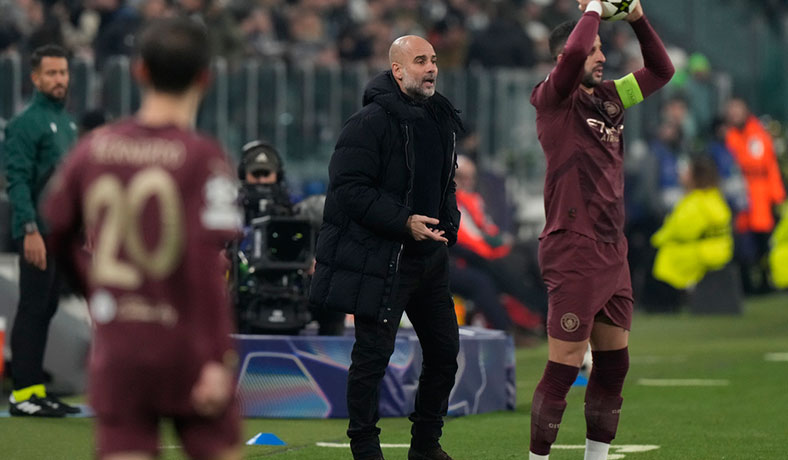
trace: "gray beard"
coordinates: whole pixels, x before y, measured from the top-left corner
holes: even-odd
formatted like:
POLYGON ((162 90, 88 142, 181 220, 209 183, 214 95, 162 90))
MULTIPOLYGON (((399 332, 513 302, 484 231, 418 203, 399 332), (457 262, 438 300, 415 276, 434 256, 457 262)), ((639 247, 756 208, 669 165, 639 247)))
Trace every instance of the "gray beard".
POLYGON ((424 93, 420 87, 414 88, 406 88, 407 94, 417 102, 424 102, 432 96, 424 93))

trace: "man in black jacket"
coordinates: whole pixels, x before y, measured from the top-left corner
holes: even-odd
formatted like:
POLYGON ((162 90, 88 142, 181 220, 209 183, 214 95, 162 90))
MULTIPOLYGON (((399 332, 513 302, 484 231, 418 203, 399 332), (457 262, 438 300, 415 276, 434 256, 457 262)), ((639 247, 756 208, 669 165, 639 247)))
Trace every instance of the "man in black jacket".
POLYGON ((355 314, 356 337, 348 379, 349 430, 354 460, 383 460, 376 424, 378 420, 379 387, 394 348, 396 334, 403 311, 408 314, 423 348, 423 366, 413 415, 412 437, 408 460, 433 459, 451 460, 438 444, 457 367, 458 329, 448 282, 447 245, 455 244, 460 215, 456 205, 454 175, 456 163, 455 138, 462 125, 455 109, 447 99, 434 91, 438 71, 434 48, 423 37, 407 36, 396 39, 389 50, 391 69, 372 78, 365 91, 362 109, 352 116, 343 127, 329 166, 329 184, 317 251, 317 262, 310 298, 316 309, 355 314))

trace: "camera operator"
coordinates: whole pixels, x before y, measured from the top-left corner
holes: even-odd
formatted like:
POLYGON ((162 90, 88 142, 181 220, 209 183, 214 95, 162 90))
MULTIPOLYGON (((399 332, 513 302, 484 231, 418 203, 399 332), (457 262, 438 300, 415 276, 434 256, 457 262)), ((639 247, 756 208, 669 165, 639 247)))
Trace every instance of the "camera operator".
MULTIPOLYGON (((311 209, 311 207, 295 207, 289 197, 282 160, 277 150, 272 145, 257 140, 248 143, 243 147, 241 159, 238 168, 238 175, 242 183, 239 195, 244 212, 244 236, 236 250, 233 262, 237 288, 235 294, 240 330, 244 332, 264 332, 297 333, 310 319, 307 302, 309 281, 314 267, 314 239, 307 249, 299 246, 274 248, 284 254, 298 254, 297 260, 290 261, 285 255, 282 261, 267 261, 254 263, 252 255, 260 245, 254 238, 262 238, 255 229, 262 225, 270 225, 275 221, 291 221, 295 226, 306 225, 307 229, 302 233, 306 241, 318 232, 309 216, 301 216, 299 209, 311 209), (309 257, 301 267, 295 267, 304 255, 309 257)), ((344 315, 322 314, 310 318, 319 321, 319 335, 340 335, 344 328, 344 315)), ((282 246, 288 246, 289 242, 283 237, 282 246)))
POLYGON ((238 168, 239 179, 243 182, 240 194, 245 216, 245 224, 249 225, 252 219, 268 215, 276 215, 293 216, 293 205, 290 199, 284 179, 284 173, 280 156, 275 148, 271 145, 261 141, 253 141, 244 145, 241 161, 238 168))

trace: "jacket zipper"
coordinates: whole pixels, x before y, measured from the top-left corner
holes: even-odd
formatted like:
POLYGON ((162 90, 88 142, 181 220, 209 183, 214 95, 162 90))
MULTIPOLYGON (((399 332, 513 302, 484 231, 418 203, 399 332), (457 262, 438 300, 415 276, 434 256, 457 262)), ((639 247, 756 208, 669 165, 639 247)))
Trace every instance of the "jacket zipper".
MULTIPOLYGON (((406 164, 409 173, 408 184, 408 188, 406 192, 405 201, 405 205, 408 206, 408 199, 412 191, 413 183, 413 171, 410 162, 410 157, 408 152, 409 140, 408 125, 405 123, 402 124, 404 130, 405 136, 405 144, 404 149, 406 164)), ((397 273, 399 269, 399 265, 402 253, 404 249, 404 243, 401 243, 397 255, 395 265, 395 273, 397 273)))

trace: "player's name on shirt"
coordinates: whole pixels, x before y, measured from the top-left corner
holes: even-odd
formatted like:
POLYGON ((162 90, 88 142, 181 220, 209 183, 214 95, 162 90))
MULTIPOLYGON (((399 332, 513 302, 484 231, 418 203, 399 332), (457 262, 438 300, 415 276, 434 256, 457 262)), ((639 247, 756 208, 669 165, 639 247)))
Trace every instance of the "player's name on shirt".
POLYGON ((161 301, 152 301, 140 295, 123 295, 116 299, 106 291, 100 290, 93 294, 90 304, 91 312, 94 319, 98 324, 105 324, 112 321, 161 324, 166 327, 175 327, 178 322, 178 312, 172 305, 161 301))
POLYGON ((90 142, 90 154, 99 163, 137 166, 158 165, 173 169, 180 167, 185 162, 186 148, 182 141, 177 139, 169 139, 154 137, 143 137, 131 138, 126 136, 109 133, 100 133, 90 142))

